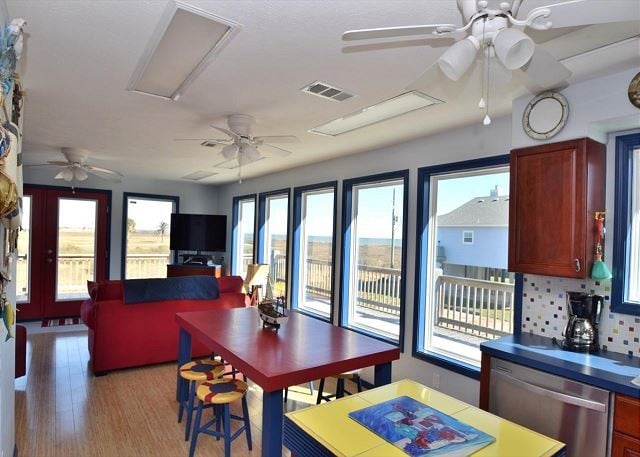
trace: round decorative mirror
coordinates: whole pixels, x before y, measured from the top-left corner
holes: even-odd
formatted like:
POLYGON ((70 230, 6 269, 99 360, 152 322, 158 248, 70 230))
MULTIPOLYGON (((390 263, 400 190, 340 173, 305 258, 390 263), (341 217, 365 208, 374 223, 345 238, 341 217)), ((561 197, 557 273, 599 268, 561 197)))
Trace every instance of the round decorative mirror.
POLYGON ((556 92, 549 91, 540 94, 530 101, 523 114, 523 128, 529 137, 536 139, 542 140, 551 138, 561 131, 567 121, 568 115, 568 103, 565 97, 561 94, 556 92))

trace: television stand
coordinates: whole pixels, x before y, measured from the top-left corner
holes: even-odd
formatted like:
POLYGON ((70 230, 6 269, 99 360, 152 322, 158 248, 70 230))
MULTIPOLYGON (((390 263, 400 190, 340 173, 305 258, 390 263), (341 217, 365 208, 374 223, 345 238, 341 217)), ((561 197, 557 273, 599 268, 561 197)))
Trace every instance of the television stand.
POLYGON ((215 265, 211 266, 194 264, 167 264, 167 277, 190 276, 197 276, 201 275, 212 276, 218 278, 222 276, 222 269, 221 265, 215 265))

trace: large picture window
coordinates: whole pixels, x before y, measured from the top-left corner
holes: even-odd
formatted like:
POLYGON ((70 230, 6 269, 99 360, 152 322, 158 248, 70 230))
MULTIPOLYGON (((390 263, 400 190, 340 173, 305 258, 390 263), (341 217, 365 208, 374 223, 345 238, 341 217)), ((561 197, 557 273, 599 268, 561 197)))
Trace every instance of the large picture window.
POLYGON ((406 225, 408 170, 374 176, 345 180, 343 186, 343 239, 342 288, 340 325, 372 335, 401 346, 403 331, 406 249, 406 225))
POLYGON ((269 264, 269 274, 273 288, 273 293, 278 296, 287 294, 288 270, 288 243, 289 189, 260 194, 259 199, 259 240, 258 263, 269 264))
POLYGON ((166 277, 168 264, 174 260, 169 249, 171 214, 179 211, 179 197, 142 194, 125 193, 123 205, 123 247, 122 278, 127 279, 152 278, 161 278, 166 277))
POLYGON ((330 321, 331 317, 331 307, 333 300, 333 294, 335 231, 336 182, 332 182, 294 189, 294 237, 292 261, 292 307, 330 321))
POLYGON ((629 135, 620 136, 616 139, 615 200, 615 223, 612 296, 611 307, 612 311, 628 314, 640 315, 640 133, 629 135))
POLYGON ((232 273, 246 278, 248 265, 254 263, 255 223, 255 213, 256 195, 249 195, 247 196, 235 197, 233 200, 233 223, 232 246, 232 273))
POLYGON ((508 156, 478 160, 419 169, 419 187, 417 247, 418 266, 417 273, 418 297, 417 330, 414 341, 416 353, 467 374, 477 374, 480 364, 479 343, 513 333, 514 325, 515 275, 507 271, 509 204, 509 177, 508 156))

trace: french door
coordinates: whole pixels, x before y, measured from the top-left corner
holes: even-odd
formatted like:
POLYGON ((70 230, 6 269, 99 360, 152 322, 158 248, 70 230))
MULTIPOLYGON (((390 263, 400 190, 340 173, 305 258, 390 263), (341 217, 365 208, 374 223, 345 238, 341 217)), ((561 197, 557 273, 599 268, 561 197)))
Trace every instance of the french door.
POLYGON ((16 288, 18 320, 78 316, 81 302, 88 297, 87 280, 105 280, 107 273, 108 251, 107 241, 110 194, 105 192, 25 186, 23 202, 23 231, 19 234, 16 288))

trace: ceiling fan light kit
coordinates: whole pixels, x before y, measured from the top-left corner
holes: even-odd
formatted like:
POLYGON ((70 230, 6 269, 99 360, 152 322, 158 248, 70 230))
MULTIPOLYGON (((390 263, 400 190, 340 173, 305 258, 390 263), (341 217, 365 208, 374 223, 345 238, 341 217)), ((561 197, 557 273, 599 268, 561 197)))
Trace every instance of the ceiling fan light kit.
POLYGON ((466 39, 459 41, 450 47, 438 60, 438 64, 442 72, 451 80, 456 81, 464 74, 473 62, 480 47, 480 41, 471 34, 466 39))
POLYGON ((497 32, 493 40, 493 44, 496 55, 503 65, 510 70, 515 70, 520 68, 526 64, 532 58, 535 48, 535 44, 531 38, 519 30, 509 28, 505 28, 497 32))

